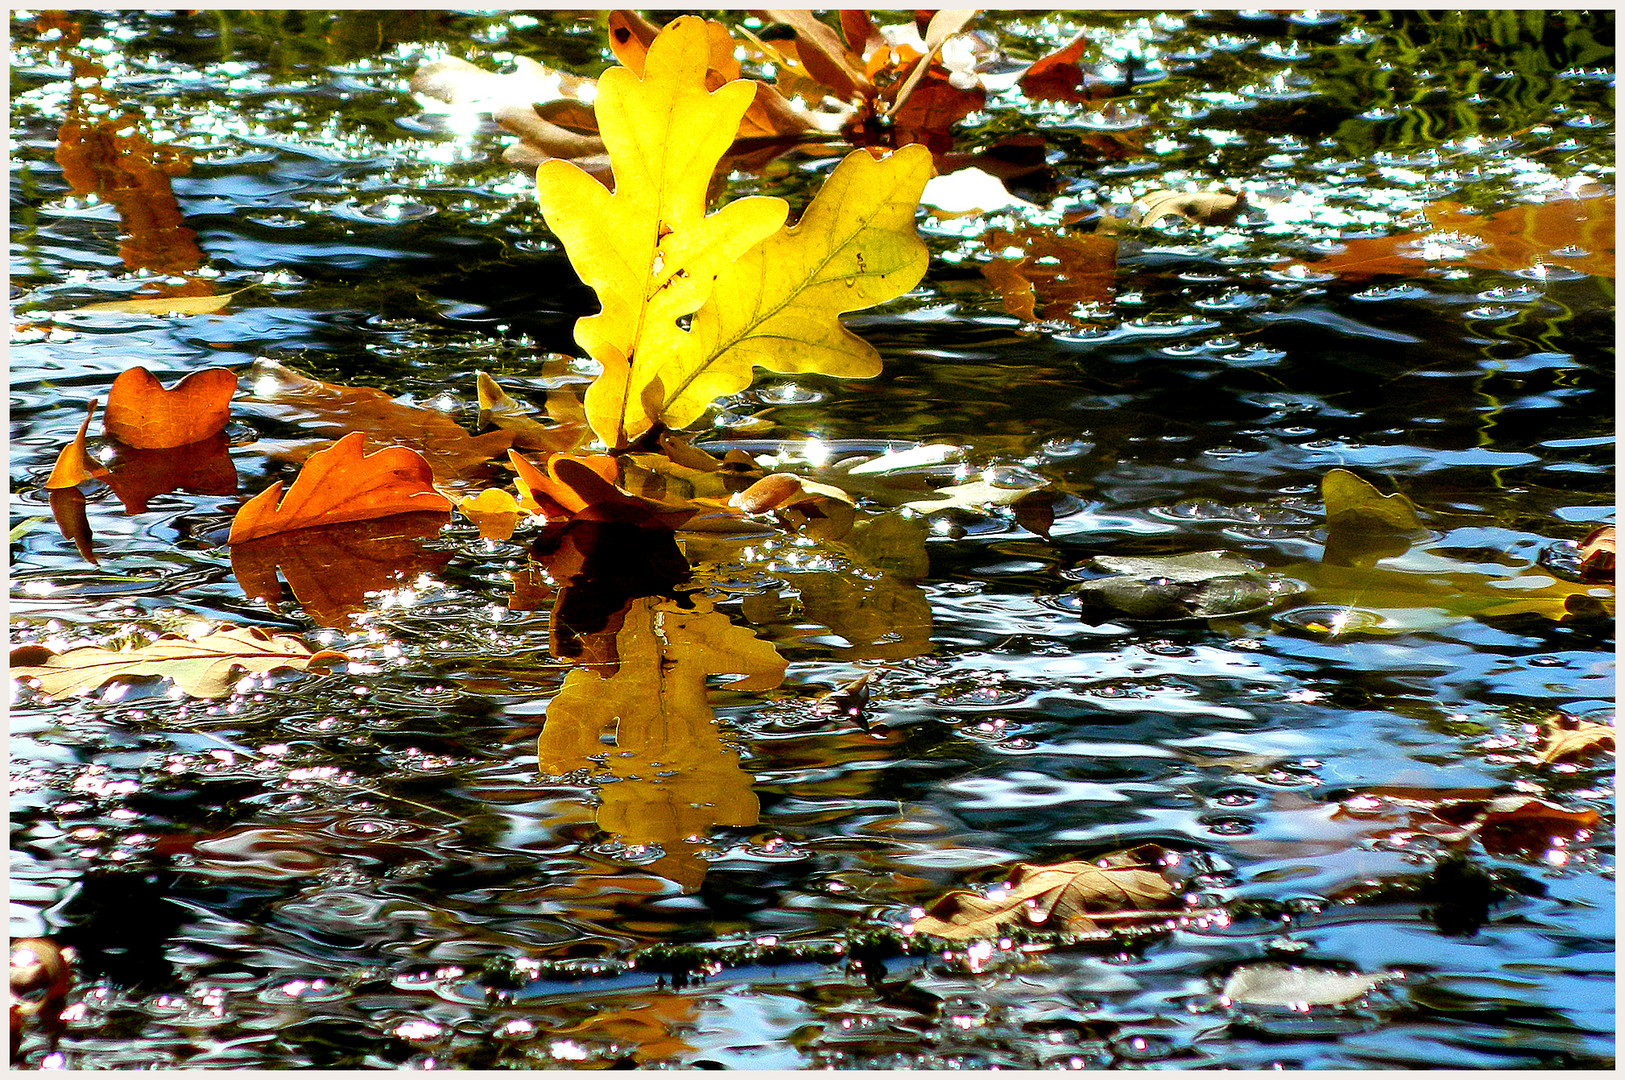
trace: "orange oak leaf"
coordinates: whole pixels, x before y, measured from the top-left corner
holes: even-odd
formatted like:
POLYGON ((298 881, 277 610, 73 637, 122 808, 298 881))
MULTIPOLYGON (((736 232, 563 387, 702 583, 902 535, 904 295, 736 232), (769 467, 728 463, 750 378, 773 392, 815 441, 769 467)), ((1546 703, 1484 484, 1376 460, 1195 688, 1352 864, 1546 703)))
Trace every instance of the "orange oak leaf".
POLYGON ((93 399, 89 404, 86 416, 73 440, 62 449, 50 475, 44 485, 49 491, 75 487, 89 479, 105 477, 108 471, 93 464, 86 450, 85 443, 89 425, 99 402, 93 399))
POLYGON ((104 432, 128 446, 140 449, 167 449, 199 442, 221 432, 228 421, 230 402, 237 388, 237 376, 227 368, 208 368, 190 373, 168 390, 147 368, 136 366, 117 376, 109 393, 104 416, 104 432))
POLYGON ((367 456, 363 452, 364 436, 355 431, 330 448, 311 455, 279 505, 283 485, 280 481, 245 504, 234 517, 227 543, 234 545, 283 532, 422 511, 444 512, 449 516, 451 501, 433 488, 433 474, 428 462, 410 448, 392 445, 367 456))
POLYGON ((1613 581, 1615 577, 1616 545, 1616 530, 1614 526, 1604 526, 1594 530, 1578 543, 1581 577, 1588 581, 1613 581))
POLYGON ((366 608, 366 595, 408 583, 424 573, 434 574, 450 561, 451 553, 424 549, 421 541, 433 537, 446 520, 442 513, 418 512, 283 532, 231 547, 231 567, 246 596, 264 600, 274 608, 282 598, 278 569, 309 617, 321 625, 344 630, 352 627, 351 615, 366 608))

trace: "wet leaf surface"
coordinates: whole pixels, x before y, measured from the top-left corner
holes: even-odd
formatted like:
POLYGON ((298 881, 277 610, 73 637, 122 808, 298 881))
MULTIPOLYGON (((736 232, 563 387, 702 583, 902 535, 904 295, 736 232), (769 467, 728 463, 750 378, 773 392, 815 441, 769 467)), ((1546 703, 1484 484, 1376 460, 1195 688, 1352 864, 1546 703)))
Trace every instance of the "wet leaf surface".
POLYGON ((1238 1004, 1289 1009, 1322 1006, 1342 1006, 1354 1004, 1373 990, 1394 978, 1390 975, 1369 975, 1332 969, 1271 963, 1240 966, 1228 976, 1221 991, 1223 997, 1238 1004))

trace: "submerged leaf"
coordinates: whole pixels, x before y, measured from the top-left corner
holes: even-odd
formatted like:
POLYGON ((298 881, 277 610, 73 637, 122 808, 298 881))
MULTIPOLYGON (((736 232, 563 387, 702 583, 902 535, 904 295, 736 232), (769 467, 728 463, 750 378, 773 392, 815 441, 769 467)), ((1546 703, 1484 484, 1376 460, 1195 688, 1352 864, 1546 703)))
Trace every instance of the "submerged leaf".
POLYGON ((281 501, 283 483, 279 481, 245 504, 235 515, 227 543, 235 545, 281 532, 423 511, 449 512, 452 503, 433 488, 432 469, 420 455, 405 447, 391 445, 367 456, 362 433, 349 434, 331 448, 311 455, 281 501))
POLYGON ((197 443, 221 433, 229 418, 230 402, 237 388, 237 376, 227 368, 208 368, 190 373, 168 390, 148 369, 138 366, 124 371, 112 383, 104 413, 104 432, 126 445, 138 449, 169 449, 197 443))
POLYGON ((1328 522, 1335 524, 1346 518, 1365 518, 1400 530, 1421 531, 1423 526, 1411 501, 1401 493, 1383 494, 1371 485, 1348 470, 1335 468, 1328 471, 1322 480, 1321 491, 1328 522))
POLYGON ((376 443, 401 445, 417 452, 431 465, 436 481, 451 488, 465 487, 492 474, 494 461, 514 443, 513 431, 496 431, 473 437, 442 411, 399 403, 381 390, 326 383, 306 377, 273 360, 256 360, 251 376, 252 394, 241 405, 280 423, 289 424, 324 439, 337 439, 358 431, 376 443))
POLYGON ((1547 724, 1547 742, 1540 755, 1542 762, 1550 763, 1570 759, 1587 757, 1596 752, 1615 749, 1615 732, 1612 725, 1579 721, 1572 727, 1566 727, 1554 720, 1547 724))
POLYGON ((228 693, 244 671, 255 673, 286 669, 303 670, 346 660, 342 653, 310 650, 300 638, 286 635, 271 635, 258 628, 234 628, 194 640, 168 636, 139 649, 115 651, 94 647, 73 648, 59 654, 41 646, 19 646, 10 652, 10 672, 13 677, 39 679, 41 691, 56 699, 98 687, 113 679, 158 676, 172 679, 184 692, 193 697, 220 697, 228 693))

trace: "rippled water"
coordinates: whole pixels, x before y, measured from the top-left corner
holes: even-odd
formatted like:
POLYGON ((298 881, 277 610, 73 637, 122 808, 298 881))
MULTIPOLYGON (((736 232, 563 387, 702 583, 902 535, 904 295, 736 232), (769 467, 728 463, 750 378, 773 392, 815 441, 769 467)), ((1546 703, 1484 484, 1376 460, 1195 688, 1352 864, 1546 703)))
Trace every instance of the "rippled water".
MULTIPOLYGON (((1565 12, 1450 21, 1327 13, 1024 14, 980 23, 1014 66, 1093 28, 1087 61, 1104 72, 1135 54, 1144 85, 1108 105, 1035 104, 1005 90, 960 132, 962 149, 999 133, 1042 133, 1054 181, 1027 217, 1051 228, 1087 204, 1123 205, 1152 190, 1230 186, 1251 204, 1234 226, 1170 226, 1120 245, 1115 296, 1023 323, 987 283, 986 219, 921 217, 933 267, 919 291, 853 323, 886 359, 874 383, 768 376, 726 406, 701 442, 818 463, 943 442, 957 450, 919 476, 1047 481, 1060 496, 1047 531, 1007 510, 940 510, 868 543, 871 571, 850 573, 851 552, 778 537, 690 537, 684 553, 728 620, 772 642, 791 666, 779 690, 713 690, 716 736, 659 776, 542 772, 536 738, 568 668, 551 655, 547 612, 509 610, 525 545, 488 543, 460 522, 428 544, 434 558, 341 630, 244 596, 223 540, 240 495, 165 494, 132 515, 105 489, 88 504, 102 562, 92 567, 54 527, 41 485, 91 399, 134 362, 164 377, 269 358, 331 382, 375 386, 473 425, 476 369, 519 395, 585 387, 591 370, 556 358, 591 300, 546 232, 494 124, 459 130, 405 90, 419 61, 446 51, 494 67, 514 53, 593 75, 608 61, 602 24, 588 18, 308 12, 87 15, 72 47, 22 11, 12 21, 11 621, 13 642, 124 642, 207 624, 272 627, 366 657, 370 671, 257 679, 217 702, 171 696, 167 683, 113 687, 59 703, 24 690, 11 709, 12 936, 50 935, 78 953, 63 1031, 24 1033, 23 1063, 95 1067, 601 1066, 615 1062, 754 1067, 1608 1067, 1614 1056, 1613 758, 1542 763, 1543 723, 1553 715, 1612 722, 1612 589, 1573 585, 1591 604, 1509 606, 1508 598, 1558 587, 1567 543, 1613 518, 1613 279, 1577 270, 1455 269, 1363 280, 1283 269, 1343 236, 1400 233, 1438 199, 1489 210, 1562 197, 1613 178, 1613 15, 1565 12), (1151 841, 1177 854, 1206 917, 1167 933, 1102 945, 898 951, 896 929, 948 889, 1003 881, 1015 863, 1087 858, 1151 841), (1096 558, 1214 550, 1242 554, 1307 591, 1257 614, 1180 623, 1121 620, 1083 603, 1096 558), (192 158, 170 183, 196 253, 157 225, 158 251, 134 252, 117 204, 73 193, 57 157, 62 123, 71 109, 138 114, 146 139, 192 158), (1362 574, 1328 561, 1320 479, 1341 465, 1409 495, 1428 536, 1362 574), (1260 959, 1394 976, 1354 1006, 1293 1012, 1236 1004, 1219 993, 1232 969, 1260 959), (1441 840, 1392 800, 1529 795, 1602 818, 1593 827, 1441 840), (156 280, 249 291, 212 317, 66 313, 156 280), (864 725, 815 707, 821 695, 874 670, 864 725), (1148 154, 1104 153, 1101 133, 1138 131, 1148 154)), ((300 426, 241 399, 228 432, 243 497, 284 475, 300 426)), ((789 168, 732 184, 801 199, 819 168, 794 157, 789 168)))

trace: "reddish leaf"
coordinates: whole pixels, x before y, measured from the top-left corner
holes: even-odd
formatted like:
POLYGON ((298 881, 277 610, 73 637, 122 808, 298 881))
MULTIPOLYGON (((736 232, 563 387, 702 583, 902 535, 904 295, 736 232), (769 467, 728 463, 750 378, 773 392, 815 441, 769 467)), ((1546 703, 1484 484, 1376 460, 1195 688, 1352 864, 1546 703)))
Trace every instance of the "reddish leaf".
POLYGON ((1355 280, 1386 274, 1418 276, 1437 266, 1469 266, 1483 269, 1526 270, 1542 264, 1560 265, 1600 277, 1614 278, 1615 249, 1614 196, 1610 194, 1581 198, 1563 198, 1544 203, 1517 206, 1486 215, 1467 213, 1458 203, 1442 202, 1425 207, 1424 213, 1432 229, 1382 237, 1347 240, 1342 251, 1310 264, 1313 270, 1355 280))
POLYGON ((231 495, 237 492, 238 480, 225 433, 221 432, 212 437, 194 444, 167 449, 132 449, 115 443, 116 455, 105 481, 111 486, 129 514, 143 513, 150 498, 176 491, 205 495, 231 495))
POLYGON ((831 93, 841 101, 869 97, 874 87, 864 70, 861 59, 849 51, 836 33, 821 22, 809 10, 763 10, 751 12, 759 17, 789 26, 796 34, 796 55, 809 75, 830 89, 831 93))
POLYGON ((451 553, 425 550, 420 542, 435 535, 446 520, 444 514, 417 512, 285 532, 231 546, 231 567, 246 596, 264 600, 274 608, 283 597, 277 576, 278 568, 309 618, 322 625, 349 630, 353 613, 365 609, 367 594, 409 583, 422 573, 436 573, 450 561, 451 553))
POLYGON ((44 485, 45 489, 56 490, 75 487, 89 479, 106 477, 107 471, 94 464, 87 453, 85 443, 89 425, 99 402, 93 399, 89 404, 86 417, 73 440, 62 449, 50 475, 44 485))
POLYGON ((1005 254, 982 266, 984 275, 999 293, 1008 312, 1026 320, 1070 320, 1079 305, 1108 305, 1112 302, 1116 271, 1117 242, 1113 237, 1090 234, 1060 234, 1025 226, 1013 230, 995 229, 983 234, 983 243, 990 251, 1005 252, 1014 247, 1024 252, 1018 259, 1005 254))
POLYGON ((128 369, 116 378, 109 393, 104 416, 104 432, 128 446, 140 449, 167 449, 199 442, 222 432, 229 418, 229 406, 237 387, 237 376, 226 368, 208 368, 191 373, 167 390, 149 370, 139 366, 128 369))
POLYGON ((279 506, 283 485, 280 481, 243 506, 234 517, 228 542, 233 545, 275 534, 300 529, 423 511, 450 513, 451 501, 433 489, 431 467, 419 454, 403 446, 390 446, 370 455, 363 454, 364 436, 358 431, 346 436, 331 448, 311 455, 279 506))

